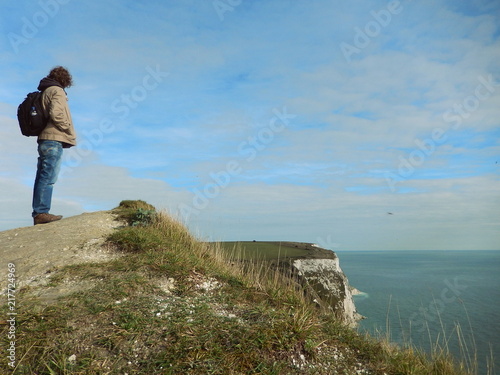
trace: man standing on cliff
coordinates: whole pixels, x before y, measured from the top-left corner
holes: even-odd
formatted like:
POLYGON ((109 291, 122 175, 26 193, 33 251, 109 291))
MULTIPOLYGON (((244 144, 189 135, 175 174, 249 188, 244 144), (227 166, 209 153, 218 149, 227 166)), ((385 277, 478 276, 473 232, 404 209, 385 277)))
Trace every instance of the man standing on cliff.
POLYGON ((38 90, 42 91, 42 110, 48 117, 47 127, 38 135, 38 159, 36 179, 34 185, 32 206, 33 210, 32 216, 34 220, 34 225, 47 223, 60 220, 63 216, 50 214, 53 186, 57 179, 61 164, 63 148, 68 148, 76 145, 76 137, 68 104, 65 89, 73 85, 72 76, 66 68, 59 66, 52 69, 47 77, 43 78, 38 86, 38 90))

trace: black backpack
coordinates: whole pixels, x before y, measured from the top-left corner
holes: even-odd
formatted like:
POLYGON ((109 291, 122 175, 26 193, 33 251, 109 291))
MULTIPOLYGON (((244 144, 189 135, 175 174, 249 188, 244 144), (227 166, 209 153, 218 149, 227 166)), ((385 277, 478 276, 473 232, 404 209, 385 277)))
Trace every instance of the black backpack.
POLYGON ((48 118, 45 114, 42 107, 42 91, 30 92, 18 108, 17 115, 20 128, 23 135, 28 136, 38 136, 47 125, 48 118))

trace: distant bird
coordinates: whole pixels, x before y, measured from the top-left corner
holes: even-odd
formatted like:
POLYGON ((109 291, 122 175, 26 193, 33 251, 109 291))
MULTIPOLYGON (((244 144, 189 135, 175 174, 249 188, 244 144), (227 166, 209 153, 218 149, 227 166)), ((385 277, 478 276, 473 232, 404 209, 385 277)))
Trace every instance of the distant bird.
POLYGON ((388 215, 393 215, 393 213, 391 212, 387 212, 388 215))

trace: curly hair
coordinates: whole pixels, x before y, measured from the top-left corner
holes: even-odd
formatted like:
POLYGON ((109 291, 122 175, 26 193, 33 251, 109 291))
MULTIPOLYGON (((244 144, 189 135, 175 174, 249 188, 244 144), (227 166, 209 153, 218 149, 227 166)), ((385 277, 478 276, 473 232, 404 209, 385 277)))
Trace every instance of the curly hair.
POLYGON ((57 66, 52 69, 49 74, 48 77, 53 79, 60 83, 63 87, 64 88, 66 88, 72 86, 73 84, 72 76, 67 69, 61 66, 57 66))

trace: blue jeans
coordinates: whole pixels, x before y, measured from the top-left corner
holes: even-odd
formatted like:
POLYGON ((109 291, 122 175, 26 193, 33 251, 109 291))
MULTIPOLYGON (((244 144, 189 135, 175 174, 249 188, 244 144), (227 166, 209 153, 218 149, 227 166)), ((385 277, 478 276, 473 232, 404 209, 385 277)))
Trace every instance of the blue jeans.
POLYGON ((38 157, 37 172, 34 187, 32 204, 33 210, 32 216, 34 217, 41 213, 49 213, 51 206, 53 187, 54 184, 57 180, 61 164, 63 148, 62 143, 57 141, 44 140, 39 142, 38 148, 39 158, 38 157))

